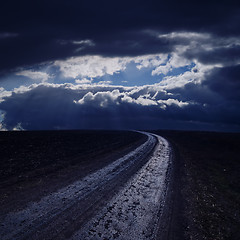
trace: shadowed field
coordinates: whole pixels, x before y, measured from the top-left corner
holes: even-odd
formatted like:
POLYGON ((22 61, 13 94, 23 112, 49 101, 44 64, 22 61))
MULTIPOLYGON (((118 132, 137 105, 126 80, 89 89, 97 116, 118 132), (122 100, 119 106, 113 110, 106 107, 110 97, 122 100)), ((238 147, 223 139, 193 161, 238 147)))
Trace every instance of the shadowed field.
POLYGON ((236 133, 222 133, 200 132, 166 131, 157 131, 157 134, 161 135, 168 139, 174 147, 178 169, 175 182, 178 186, 180 193, 176 200, 181 201, 175 214, 181 217, 179 223, 186 239, 206 239, 210 240, 223 239, 240 239, 240 232, 239 228, 240 224, 240 140, 240 134, 236 133))
MULTIPOLYGON (((240 134, 229 133, 194 132, 174 131, 153 131, 169 140, 174 149, 173 174, 173 180, 170 184, 164 216, 166 216, 165 232, 159 231, 159 235, 164 239, 201 239, 216 240, 231 239, 236 240, 240 239, 239 227, 240 223, 240 147, 240 134)), ((41 132, 0 132, 1 173, 0 178, 0 210, 1 216, 11 211, 24 209, 29 201, 38 201, 43 197, 86 176, 95 171, 102 168, 116 159, 124 155, 146 141, 146 136, 135 132, 119 131, 45 131, 41 132)))
POLYGON ((136 132, 122 131, 84 131, 46 131, 0 132, 0 154, 1 158, 0 179, 0 211, 2 214, 6 211, 22 208, 30 201, 37 201, 43 196, 85 176, 94 171, 101 168, 111 162, 115 159, 122 156, 136 147, 146 140, 146 136, 136 132))
POLYGON ((86 163, 86 161, 91 162, 89 158, 93 158, 96 156, 100 156, 122 150, 124 148, 138 141, 141 135, 135 132, 113 131, 34 131, 27 132, 0 132, 0 153, 1 159, 0 180, 4 180, 7 178, 18 175, 21 178, 26 177, 28 171, 38 171, 46 167, 45 171, 52 169, 54 170, 67 167, 71 165, 86 163))

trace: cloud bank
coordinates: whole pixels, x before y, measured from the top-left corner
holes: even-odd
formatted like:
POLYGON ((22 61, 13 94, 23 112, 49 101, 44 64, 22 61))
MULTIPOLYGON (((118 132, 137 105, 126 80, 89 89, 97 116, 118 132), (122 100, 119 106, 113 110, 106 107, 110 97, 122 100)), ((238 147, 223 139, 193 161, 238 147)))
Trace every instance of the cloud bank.
POLYGON ((27 88, 15 89, 10 96, 4 97, 4 101, 0 102, 0 107, 5 113, 4 119, 2 123, 4 129, 12 129, 20 124, 23 129, 103 129, 154 129, 158 128, 183 129, 228 130, 235 131, 239 131, 240 113, 238 110, 240 106, 240 85, 238 77, 240 69, 240 65, 232 67, 216 68, 207 76, 202 83, 192 82, 185 83, 179 87, 171 88, 161 84, 131 87, 105 85, 77 84, 53 84, 45 83, 33 84, 27 88), (229 78, 225 85, 225 76, 229 78), (235 95, 231 95, 234 91, 235 95))
POLYGON ((174 1, 164 3, 157 1, 122 1, 118 4, 111 1, 97 2, 75 1, 42 1, 38 3, 27 1, 2 3, 0 20, 5 23, 0 29, 0 122, 1 130, 26 129, 77 129, 81 128, 154 129, 158 128, 239 131, 240 127, 240 69, 240 5, 232 1, 210 2, 174 1))

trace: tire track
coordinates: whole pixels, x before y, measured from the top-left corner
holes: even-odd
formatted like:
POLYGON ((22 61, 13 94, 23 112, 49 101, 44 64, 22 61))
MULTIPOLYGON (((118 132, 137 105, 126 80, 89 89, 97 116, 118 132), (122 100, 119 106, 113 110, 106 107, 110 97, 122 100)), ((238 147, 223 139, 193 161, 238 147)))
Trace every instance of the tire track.
POLYGON ((83 227, 71 237, 71 240, 77 240, 84 239, 88 240, 93 239, 95 240, 100 239, 120 239, 124 240, 157 239, 158 226, 162 210, 164 206, 167 189, 167 173, 171 163, 171 151, 168 142, 163 138, 155 135, 159 142, 151 158, 128 182, 125 186, 98 214, 83 227))
POLYGON ((143 144, 130 153, 99 170, 74 183, 51 194, 43 198, 38 202, 31 203, 23 210, 16 212, 12 212, 0 217, 0 237, 2 240, 15 239, 33 239, 32 237, 42 239, 57 239, 54 235, 59 234, 59 230, 54 232, 53 229, 60 227, 64 229, 70 224, 64 220, 72 214, 73 210, 78 213, 75 217, 77 220, 81 214, 87 213, 81 207, 86 205, 86 199, 92 205, 97 204, 98 198, 94 199, 94 196, 105 196, 100 194, 106 188, 110 192, 114 192, 114 188, 118 181, 118 186, 122 181, 121 176, 130 177, 134 172, 134 166, 144 161, 153 149, 156 143, 156 138, 147 133, 148 140, 143 144), (124 175, 126 171, 129 175, 124 175), (118 179, 121 179, 120 183, 118 179))

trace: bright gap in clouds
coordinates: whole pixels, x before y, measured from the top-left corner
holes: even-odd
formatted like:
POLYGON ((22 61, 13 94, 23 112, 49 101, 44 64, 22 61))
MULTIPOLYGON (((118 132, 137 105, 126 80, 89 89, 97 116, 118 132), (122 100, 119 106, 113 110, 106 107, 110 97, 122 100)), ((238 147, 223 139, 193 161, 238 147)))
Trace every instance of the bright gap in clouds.
POLYGON ((158 83, 162 81, 164 77, 171 76, 177 76, 189 71, 191 71, 196 65, 195 63, 191 63, 191 64, 183 67, 175 68, 171 69, 170 71, 165 74, 161 73, 159 75, 155 74, 152 74, 155 68, 151 67, 144 68, 138 69, 136 63, 130 62, 131 63, 127 64, 126 69, 117 73, 115 73, 112 75, 107 74, 101 77, 98 77, 94 79, 93 83, 104 82, 113 85, 115 85, 120 86, 118 85, 127 86, 137 86, 152 85, 158 83))
POLYGON ((112 75, 107 74, 101 77, 98 77, 92 82, 97 83, 101 81, 107 82, 111 82, 111 85, 115 85, 120 86, 118 85, 127 86, 138 86, 149 85, 157 83, 161 81, 162 80, 162 76, 152 76, 151 73, 154 69, 152 67, 139 69, 135 66, 138 64, 131 62, 130 63, 126 65, 126 69, 117 73, 115 73, 112 75))
POLYGON ((150 55, 135 57, 117 57, 113 58, 97 56, 90 56, 76 57, 60 61, 56 61, 53 63, 46 63, 43 67, 39 66, 33 66, 29 69, 22 69, 19 71, 6 77, 6 81, 2 81, 3 86, 7 91, 22 86, 28 86, 33 83, 36 84, 47 83, 58 84, 71 83, 77 85, 103 85, 124 86, 128 87, 136 86, 153 85, 161 82, 165 77, 182 75, 186 72, 190 72, 195 66, 196 64, 183 58, 184 59, 179 58, 176 54, 172 55, 161 54, 157 55, 150 55))
MULTIPOLYGON (((152 66, 150 63, 149 66, 138 68, 138 64, 132 61, 128 62, 123 69, 117 71, 113 71, 111 74, 103 72, 93 77, 91 71, 95 72, 94 67, 90 68, 89 75, 85 75, 81 76, 76 74, 76 77, 72 77, 67 75, 65 76, 58 67, 49 64, 48 68, 45 68, 35 71, 33 67, 29 70, 20 71, 14 74, 9 75, 5 77, 1 80, 1 85, 5 90, 10 91, 14 89, 23 86, 27 87, 32 84, 40 84, 46 82, 55 84, 59 84, 70 83, 78 85, 89 84, 96 85, 98 84, 103 85, 124 86, 128 87, 137 86, 152 85, 161 82, 165 77, 170 76, 177 76, 192 70, 196 65, 195 63, 191 63, 188 65, 182 67, 178 67, 174 68, 174 66, 170 69, 164 70, 164 73, 159 72, 155 74, 157 66, 152 66)), ((166 65, 162 64, 161 63, 160 67, 166 68, 166 65)), ((104 69, 104 65, 102 68, 104 69)))
POLYGON ((192 69, 195 65, 194 63, 184 58, 179 57, 175 52, 174 54, 163 54, 147 55, 135 57, 113 57, 89 56, 75 57, 62 61, 56 61, 53 65, 56 69, 55 83, 62 83, 66 82, 79 84, 81 83, 97 85, 98 84, 102 85, 129 86, 138 86, 151 85, 162 82, 163 77, 180 75, 192 69))
POLYGON ((85 55, 43 63, 18 69, 2 77, 0 89, 0 109, 4 114, 0 119, 2 129, 54 129, 101 128, 164 128, 201 128, 206 129, 208 125, 215 129, 223 129, 226 123, 226 129, 233 129, 228 126, 236 123, 240 117, 237 104, 233 103, 234 97, 226 95, 238 89, 233 83, 239 68, 239 63, 236 59, 236 66, 229 65, 229 61, 224 62, 216 61, 216 57, 209 60, 211 53, 215 48, 217 52, 225 41, 224 51, 229 45, 229 41, 217 38, 211 39, 208 35, 188 34, 163 35, 167 39, 179 38, 171 52, 143 55, 132 57, 127 56, 109 57, 98 55, 85 55), (202 45, 200 49, 195 46, 202 45), (223 105, 224 96, 226 99, 223 105))

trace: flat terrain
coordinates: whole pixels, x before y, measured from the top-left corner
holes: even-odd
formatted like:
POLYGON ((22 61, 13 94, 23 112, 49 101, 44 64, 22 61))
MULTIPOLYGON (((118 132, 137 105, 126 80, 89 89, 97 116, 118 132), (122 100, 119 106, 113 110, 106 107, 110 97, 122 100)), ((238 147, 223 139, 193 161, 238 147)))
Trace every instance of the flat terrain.
MULTIPOLYGON (((77 156, 87 157, 91 154, 92 158, 85 159, 90 165, 84 164, 85 162, 70 155, 65 160, 59 156, 59 161, 52 167, 55 162, 53 157, 49 161, 38 159, 36 166, 22 157, 17 162, 22 170, 13 165, 12 171, 7 171, 11 165, 6 156, 4 168, 8 174, 2 182, 2 202, 5 207, 0 210, 0 238, 4 240, 17 239, 33 239, 37 240, 48 239, 71 239, 75 240, 84 239, 109 239, 154 240, 159 239, 159 230, 165 221, 162 216, 170 180, 170 173, 172 158, 172 151, 168 141, 159 136, 147 133, 125 132, 89 132, 81 133, 77 132, 44 132, 39 134, 43 141, 47 136, 62 136, 60 143, 65 142, 66 138, 62 134, 69 136, 68 140, 73 142, 69 146, 75 145, 79 136, 87 141, 82 141, 83 149, 77 156), (25 177, 17 181, 12 181, 15 177, 13 173, 20 174, 25 177), (18 186, 15 191, 9 192, 8 187, 13 190, 12 186, 18 186), (63 178, 58 177, 59 171, 63 174, 63 178), (114 148, 120 152, 114 154, 114 148), (71 133, 76 139, 69 137, 71 133), (95 147, 90 149, 89 145, 95 147), (94 158, 96 153, 100 154, 94 158), (40 193, 42 189, 44 194, 40 193), (106 150, 108 153, 103 154, 106 150), (105 159, 104 164, 101 162, 105 159), (79 168, 84 166, 87 168, 79 168)), ((36 133, 22 133, 22 136, 32 137, 31 144, 36 141, 36 133)), ((41 155, 52 157, 50 149, 41 155)), ((65 143, 59 151, 64 151, 65 143)), ((23 151, 19 146, 19 152, 23 151)), ((58 153, 52 153, 56 157, 58 153)), ((37 151, 38 155, 42 153, 37 151)))
POLYGON ((156 239, 166 240, 199 239, 216 240, 231 239, 236 240, 240 239, 240 174, 240 134, 226 133, 171 131, 153 131, 162 137, 141 134, 136 132, 110 131, 48 131, 44 132, 0 132, 1 173, 0 182, 0 233, 3 239, 70 239, 79 240, 83 235, 85 239, 156 239))
POLYGON ((148 139, 146 136, 136 132, 122 131, 30 131, 28 132, 0 132, 0 154, 1 158, 0 177, 0 213, 3 214, 9 211, 24 208, 28 202, 40 200, 42 196, 44 196, 81 178, 101 168, 110 163, 115 159, 129 152, 148 139))
POLYGON ((231 239, 236 240, 240 239, 240 150, 240 134, 236 133, 191 132, 177 131, 154 131, 158 134, 168 139, 175 149, 175 180, 173 188, 175 200, 172 219, 175 225, 172 228, 173 239, 178 239, 177 235, 183 233, 185 239, 205 239, 210 240, 231 239))

